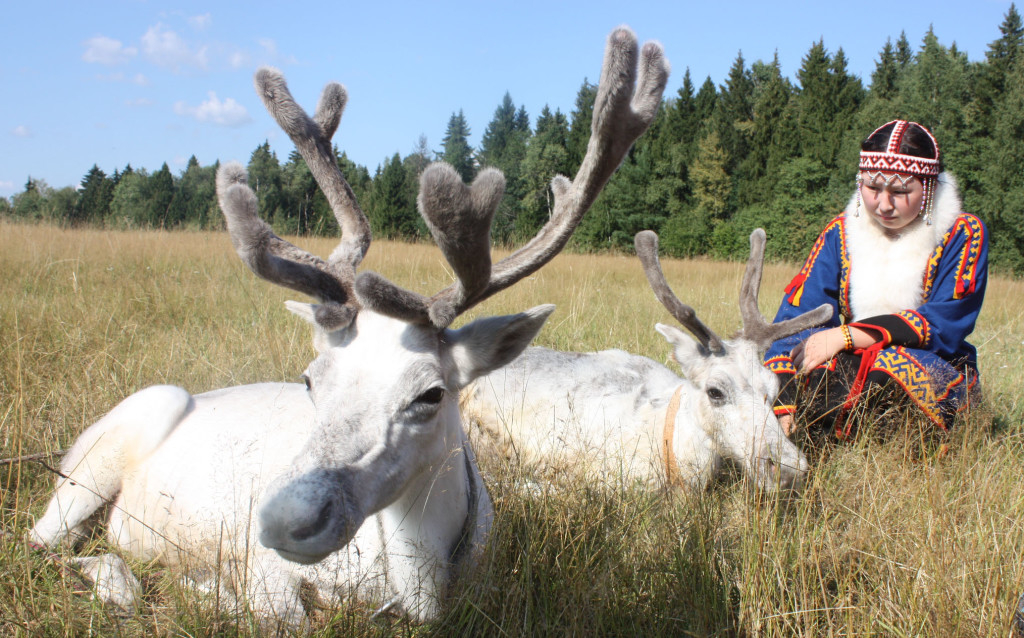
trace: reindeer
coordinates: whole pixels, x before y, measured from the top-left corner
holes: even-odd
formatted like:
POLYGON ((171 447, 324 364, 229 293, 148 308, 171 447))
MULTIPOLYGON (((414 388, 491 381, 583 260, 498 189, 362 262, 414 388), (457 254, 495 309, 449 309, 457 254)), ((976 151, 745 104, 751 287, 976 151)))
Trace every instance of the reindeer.
MULTIPOLYGON (((106 538, 124 555, 181 569, 201 588, 246 598, 256 615, 293 624, 304 617, 299 588, 325 598, 346 595, 399 610, 420 622, 436 616, 448 586, 479 552, 491 525, 492 505, 461 424, 458 391, 475 378, 508 363, 526 347, 555 307, 546 304, 519 314, 479 319, 457 330, 449 326, 461 313, 536 271, 558 253, 631 146, 657 114, 669 69, 660 45, 649 41, 639 51, 634 33, 623 26, 609 35, 586 156, 574 180, 555 176, 552 218, 528 244, 491 266, 489 228, 505 187, 501 171, 486 169, 467 187, 448 164, 434 163, 422 175, 418 206, 458 281, 429 298, 401 288, 376 273, 355 271, 370 245, 369 226, 335 160, 331 142, 348 96, 340 84, 327 85, 312 119, 295 103, 279 71, 263 68, 255 76, 256 89, 271 114, 292 139, 330 203, 343 237, 326 261, 277 237, 257 215, 257 200, 239 163, 224 165, 217 176, 217 194, 237 254, 259 277, 318 299, 319 303, 286 302, 288 309, 313 325, 316 357, 302 375, 303 383, 267 383, 225 388, 193 396, 179 387, 155 386, 133 394, 81 434, 61 462, 61 478, 44 514, 30 531, 31 539, 51 548, 81 535, 88 518, 109 503, 106 538)), ((131 607, 139 585, 118 556, 79 559, 81 568, 96 581, 97 595, 131 607)))
POLYGON ((771 342, 827 320, 832 312, 827 304, 786 322, 772 325, 763 318, 757 305, 764 256, 765 232, 759 228, 750 236, 751 251, 739 294, 743 329, 733 340, 722 340, 699 319, 693 309, 676 298, 664 277, 657 254, 658 236, 650 230, 636 234, 636 250, 654 294, 678 322, 695 336, 691 338, 673 326, 657 323, 655 329, 673 346, 673 357, 682 369, 684 379, 652 359, 618 350, 584 353, 561 352, 534 346, 511 364, 478 379, 463 390, 463 410, 472 428, 506 455, 553 470, 582 465, 608 482, 639 482, 649 487, 667 484, 703 489, 726 459, 737 461, 762 489, 798 488, 808 467, 805 457, 785 435, 771 408, 779 389, 774 375, 762 366, 762 354, 771 342))

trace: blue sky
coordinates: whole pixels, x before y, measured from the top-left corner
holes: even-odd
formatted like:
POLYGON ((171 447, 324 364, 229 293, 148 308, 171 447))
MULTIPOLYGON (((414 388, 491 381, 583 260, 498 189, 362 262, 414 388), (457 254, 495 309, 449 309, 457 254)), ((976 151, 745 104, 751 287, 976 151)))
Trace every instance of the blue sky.
POLYGON ((999 0, 904 2, 891 5, 788 0, 707 2, 628 0, 573 2, 522 0, 512 3, 438 1, 293 4, 286 10, 283 3, 206 1, 169 3, 134 0, 89 3, 37 1, 5 3, 0 55, 0 197, 21 191, 29 175, 56 187, 76 185, 94 163, 109 174, 127 164, 155 172, 165 160, 176 175, 194 153, 202 165, 234 159, 247 162, 252 150, 266 139, 282 161, 292 146, 265 112, 252 88, 253 71, 267 63, 282 69, 297 100, 311 112, 325 82, 336 79, 349 89, 349 105, 334 140, 353 160, 373 170, 393 153, 409 154, 422 134, 432 149, 439 150, 449 116, 462 108, 476 144, 506 91, 535 118, 545 104, 569 114, 583 78, 597 81, 605 37, 616 25, 629 24, 642 40, 660 40, 673 67, 668 92, 676 92, 688 67, 697 86, 708 76, 720 86, 740 50, 748 64, 778 54, 783 73, 793 79, 810 45, 822 38, 830 53, 843 48, 851 71, 868 83, 880 49, 903 30, 916 50, 931 24, 943 45, 955 44, 973 60, 982 60, 1011 3, 999 0))

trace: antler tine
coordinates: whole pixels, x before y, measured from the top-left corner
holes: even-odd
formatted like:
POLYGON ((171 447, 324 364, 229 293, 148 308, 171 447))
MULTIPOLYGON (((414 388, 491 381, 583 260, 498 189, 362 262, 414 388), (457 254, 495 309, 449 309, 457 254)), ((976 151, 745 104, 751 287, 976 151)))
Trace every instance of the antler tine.
POLYGON ((531 241, 495 266, 487 294, 500 290, 533 273, 560 252, 634 142, 652 123, 657 113, 670 69, 660 44, 652 41, 645 43, 639 53, 635 34, 627 27, 619 27, 609 35, 593 113, 591 134, 586 154, 574 179, 557 176, 550 183, 554 194, 554 206, 550 220, 531 241))
POLYGON ((292 97, 282 74, 276 69, 265 67, 257 71, 254 82, 257 91, 267 109, 296 146, 330 205, 342 232, 342 240, 329 258, 329 263, 336 267, 343 263, 354 270, 362 260, 369 247, 371 235, 368 221, 336 162, 330 140, 336 130, 347 101, 347 93, 340 84, 330 83, 325 87, 318 104, 315 118, 311 119, 292 97))
POLYGON ((765 319, 758 307, 759 289, 762 277, 766 236, 764 229, 757 228, 750 235, 751 250, 742 281, 739 301, 743 323, 742 337, 756 343, 761 349, 766 348, 776 340, 792 335, 824 322, 831 318, 833 310, 829 304, 823 304, 817 308, 785 321, 773 324, 765 319))
POLYGON ((323 260, 279 238, 258 215, 258 198, 248 185, 248 178, 245 168, 236 161, 223 164, 217 174, 217 193, 220 206, 224 214, 232 242, 240 258, 255 273, 262 278, 327 302, 343 304, 351 300, 351 275, 337 271, 323 260))
POLYGON ((484 171, 467 187, 451 167, 435 163, 421 176, 420 211, 456 274, 457 282, 429 298, 401 289, 375 273, 361 273, 355 286, 361 302, 385 314, 411 321, 428 322, 441 329, 449 325, 459 314, 538 270, 562 250, 582 218, 627 153, 634 141, 649 127, 657 113, 670 68, 659 43, 647 42, 639 52, 634 32, 623 26, 610 34, 595 103, 589 147, 574 181, 558 175, 551 181, 556 203, 550 220, 530 242, 491 268, 489 227, 504 190, 504 178, 498 170, 484 171))
POLYGON ((658 236, 654 231, 646 230, 635 234, 635 247, 648 281, 658 300, 681 325, 691 332, 704 347, 713 354, 723 354, 725 349, 721 339, 713 331, 700 321, 692 307, 682 303, 669 286, 662 270, 658 256, 658 236))

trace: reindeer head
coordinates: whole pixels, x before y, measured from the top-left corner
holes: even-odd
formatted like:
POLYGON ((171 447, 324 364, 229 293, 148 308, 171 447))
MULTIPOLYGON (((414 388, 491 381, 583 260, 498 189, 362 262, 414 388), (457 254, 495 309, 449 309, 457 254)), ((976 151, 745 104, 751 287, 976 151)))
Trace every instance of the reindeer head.
MULTIPOLYGON (((736 338, 724 341, 700 321, 692 307, 684 304, 673 293, 664 276, 658 257, 658 237, 653 231, 643 231, 635 236, 635 246, 649 282, 659 300, 680 324, 693 334, 694 339, 673 326, 657 324, 656 329, 675 348, 673 353, 684 374, 701 392, 694 416, 720 455, 738 462, 762 489, 798 488, 808 468, 805 456, 785 435, 772 408, 779 391, 777 377, 762 365, 762 354, 772 342, 828 320, 833 312, 827 304, 779 324, 771 324, 760 313, 757 302, 763 267, 765 234, 761 228, 750 234, 751 251, 741 286, 740 301, 743 329, 736 338)), ((682 420, 693 417, 681 413, 676 415, 677 425, 682 420)))
POLYGON ((367 517, 401 498, 411 484, 444 466, 465 446, 457 400, 460 387, 517 357, 543 325, 554 306, 541 306, 517 315, 479 319, 455 331, 448 327, 458 315, 539 269, 560 251, 635 139, 649 126, 657 112, 669 70, 659 45, 647 42, 640 52, 633 32, 621 27, 609 36, 587 153, 574 180, 558 176, 553 180, 554 210, 550 220, 528 244, 495 265, 490 260, 490 225, 504 190, 504 176, 495 169, 483 170, 471 185, 465 185, 450 166, 435 163, 423 173, 417 205, 458 280, 429 298, 401 288, 376 273, 355 271, 370 245, 369 226, 335 160, 330 142, 347 98, 339 84, 328 84, 312 119, 294 102, 280 73, 266 68, 256 73, 255 87, 271 114, 292 139, 330 203, 342 231, 342 241, 326 261, 277 237, 257 215, 257 199, 240 164, 226 165, 218 173, 218 195, 237 253, 258 276, 319 299, 317 304, 288 302, 289 309, 314 325, 317 356, 303 374, 316 414, 315 432, 288 472, 270 487, 260 509, 260 541, 288 559, 305 563, 318 561, 348 543, 367 517))

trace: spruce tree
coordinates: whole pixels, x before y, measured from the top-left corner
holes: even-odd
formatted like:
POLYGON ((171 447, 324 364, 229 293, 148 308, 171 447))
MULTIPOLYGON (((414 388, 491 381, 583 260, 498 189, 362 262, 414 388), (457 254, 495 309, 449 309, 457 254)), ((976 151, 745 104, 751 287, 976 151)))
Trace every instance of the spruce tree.
POLYGON ((913 63, 914 57, 913 50, 906 36, 905 31, 901 31, 900 37, 897 41, 895 53, 897 63, 899 70, 905 69, 913 63))
POLYGON ((733 173, 743 161, 749 151, 750 142, 749 137, 752 128, 753 116, 753 82, 750 71, 746 65, 741 51, 731 67, 725 85, 721 87, 715 117, 719 142, 726 156, 726 171, 733 173))
POLYGON ((451 165, 459 174, 465 182, 470 183, 477 173, 472 149, 468 141, 470 130, 461 108, 457 113, 453 113, 449 121, 443 141, 443 150, 441 159, 451 165))
POLYGON ((872 75, 870 90, 871 97, 878 99, 890 100, 895 96, 899 70, 895 52, 891 40, 887 40, 880 54, 872 75))
POLYGON ((980 66, 973 89, 975 101, 978 106, 979 127, 984 129, 991 125, 993 116, 1004 93, 1008 87, 1007 80, 1024 52, 1024 25, 1013 3, 999 28, 1001 36, 990 44, 986 56, 985 63, 980 66))
POLYGON ((153 226, 159 228, 172 228, 177 220, 171 220, 168 216, 170 205, 174 197, 175 187, 173 177, 165 161, 160 169, 151 175, 149 180, 147 208, 149 212, 148 216, 153 226))
POLYGON ((249 184, 257 195, 261 217, 281 232, 296 232, 296 225, 294 221, 289 222, 288 216, 289 207, 285 205, 285 198, 283 188, 283 173, 276 154, 270 149, 269 142, 265 142, 253 151, 248 164, 249 184))
POLYGON ((78 200, 74 209, 72 224, 91 223, 102 224, 108 215, 110 203, 113 195, 113 185, 104 172, 95 164, 82 179, 78 200))
POLYGON ((753 108, 753 126, 751 134, 751 150, 740 169, 745 181, 738 186, 738 201, 740 206, 767 201, 771 198, 774 185, 774 178, 783 162, 787 161, 796 151, 795 127, 791 119, 793 115, 790 105, 793 94, 793 88, 787 79, 782 76, 777 53, 770 64, 755 62, 752 66, 752 72, 755 82, 755 92, 753 108))
POLYGON ((529 139, 521 170, 523 188, 519 215, 513 221, 513 234, 523 238, 532 236, 549 220, 551 203, 550 180, 557 174, 571 175, 569 156, 567 145, 570 133, 567 118, 557 109, 553 114, 546 104, 537 119, 535 134, 529 139))
POLYGON ((492 227, 492 236, 496 241, 504 242, 510 239, 514 226, 514 221, 521 211, 525 188, 521 172, 527 149, 527 142, 530 136, 529 117, 523 106, 517 109, 510 95, 506 93, 501 104, 497 109, 483 136, 481 148, 478 156, 481 166, 492 166, 502 171, 506 179, 505 192, 496 212, 492 227))
POLYGON ((378 172, 373 181, 372 207, 368 214, 374 233, 383 237, 396 238, 407 238, 416 236, 416 218, 415 207, 409 199, 406 184, 406 172, 399 154, 395 153, 392 157, 378 172))
POLYGON ((596 99, 597 86, 585 79, 577 93, 574 105, 574 109, 570 115, 571 121, 567 143, 568 157, 570 169, 568 175, 572 176, 579 167, 586 152, 587 145, 590 137, 594 103, 596 99))

